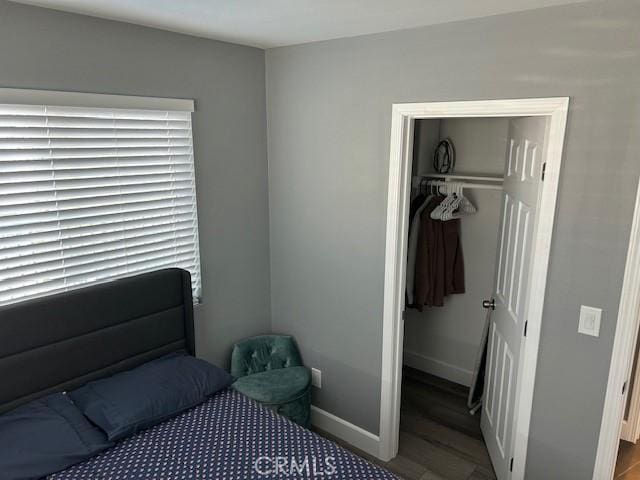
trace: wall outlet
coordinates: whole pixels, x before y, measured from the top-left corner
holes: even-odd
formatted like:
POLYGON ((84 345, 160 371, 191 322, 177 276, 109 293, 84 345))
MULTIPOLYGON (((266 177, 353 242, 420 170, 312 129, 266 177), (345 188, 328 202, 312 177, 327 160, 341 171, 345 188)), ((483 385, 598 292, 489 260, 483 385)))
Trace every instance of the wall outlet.
POLYGON ((322 374, 321 370, 315 368, 311 368, 312 381, 312 385, 318 388, 322 388, 322 374))

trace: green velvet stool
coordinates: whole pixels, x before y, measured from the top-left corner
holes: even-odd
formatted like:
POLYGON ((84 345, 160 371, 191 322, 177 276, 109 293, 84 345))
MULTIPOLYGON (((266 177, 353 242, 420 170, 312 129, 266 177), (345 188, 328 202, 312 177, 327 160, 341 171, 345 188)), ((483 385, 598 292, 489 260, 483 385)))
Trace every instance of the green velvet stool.
POLYGON ((303 365, 300 354, 293 337, 281 335, 263 335, 244 340, 234 345, 231 360, 231 373, 236 379, 232 386, 236 390, 270 408, 300 425, 308 428, 310 423, 311 387, 311 371, 303 365))

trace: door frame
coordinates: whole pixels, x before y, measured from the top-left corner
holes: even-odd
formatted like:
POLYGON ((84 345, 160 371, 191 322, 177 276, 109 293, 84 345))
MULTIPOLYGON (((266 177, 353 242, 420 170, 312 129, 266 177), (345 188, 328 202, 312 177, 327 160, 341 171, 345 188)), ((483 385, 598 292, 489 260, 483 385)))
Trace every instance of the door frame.
POLYGON ((630 401, 626 398, 624 403, 626 411, 626 403, 629 402, 629 412, 628 419, 624 421, 624 410, 621 430, 620 439, 635 443, 640 435, 640 369, 636 368, 635 375, 633 374, 634 366, 633 360, 635 356, 635 351, 630 364, 630 374, 628 378, 629 385, 633 384, 633 388, 628 391, 627 396, 631 395, 630 401))
POLYGON ((617 319, 606 393, 593 476, 593 480, 604 480, 613 478, 619 445, 628 388, 624 387, 630 376, 638 334, 640 320, 639 316, 640 308, 640 182, 637 190, 624 274, 617 319))
POLYGON ((569 103, 569 97, 537 98, 393 104, 391 129, 385 261, 382 352, 379 458, 390 461, 398 452, 404 324, 403 317, 406 269, 406 239, 408 232, 408 213, 410 192, 414 122, 418 119, 445 118, 549 116, 545 176, 534 226, 533 258, 528 296, 533 300, 528 302, 528 328, 521 352, 521 366, 514 427, 514 457, 523 460, 514 462, 512 479, 523 480, 528 439, 545 290, 559 179, 569 103))

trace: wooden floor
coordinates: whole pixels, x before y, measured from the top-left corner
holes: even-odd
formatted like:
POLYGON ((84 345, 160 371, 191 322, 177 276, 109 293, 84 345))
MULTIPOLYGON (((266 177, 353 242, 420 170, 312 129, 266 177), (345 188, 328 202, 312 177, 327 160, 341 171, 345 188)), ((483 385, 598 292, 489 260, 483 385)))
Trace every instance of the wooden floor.
POLYGON ((617 480, 640 480, 640 443, 634 444, 625 441, 621 441, 615 470, 614 479, 617 480))
POLYGON ((466 408, 467 388, 427 374, 405 367, 403 374, 400 437, 398 456, 389 462, 382 462, 339 441, 342 445, 369 460, 386 468, 406 480, 487 480, 496 478, 492 468, 486 448, 481 436, 479 413, 472 417, 466 408))

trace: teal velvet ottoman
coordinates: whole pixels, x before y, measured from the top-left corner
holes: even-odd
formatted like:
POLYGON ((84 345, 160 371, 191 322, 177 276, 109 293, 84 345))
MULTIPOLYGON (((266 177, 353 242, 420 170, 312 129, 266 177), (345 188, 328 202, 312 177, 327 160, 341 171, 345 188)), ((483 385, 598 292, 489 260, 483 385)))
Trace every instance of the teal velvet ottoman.
POLYGON ((232 386, 236 390, 253 399, 302 426, 309 427, 310 421, 311 389, 311 377, 310 370, 302 364, 302 359, 293 337, 281 335, 263 335, 244 340, 234 345, 231 360, 231 373, 236 379, 232 386))

